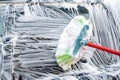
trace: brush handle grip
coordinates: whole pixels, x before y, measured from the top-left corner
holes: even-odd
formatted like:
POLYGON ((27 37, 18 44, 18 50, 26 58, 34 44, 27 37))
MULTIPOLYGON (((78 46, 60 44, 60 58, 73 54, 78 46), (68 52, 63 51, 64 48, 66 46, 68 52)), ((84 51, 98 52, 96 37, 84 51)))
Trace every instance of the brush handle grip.
POLYGON ((116 55, 120 56, 120 52, 106 47, 92 43, 93 42, 87 42, 87 44, 86 45, 94 48, 108 52, 116 55))

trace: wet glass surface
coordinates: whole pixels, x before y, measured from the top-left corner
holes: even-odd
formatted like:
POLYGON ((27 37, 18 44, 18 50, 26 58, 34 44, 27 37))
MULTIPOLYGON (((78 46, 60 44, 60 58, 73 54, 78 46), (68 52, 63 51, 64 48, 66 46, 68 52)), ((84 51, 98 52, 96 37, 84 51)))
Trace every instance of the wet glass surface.
POLYGON ((41 4, 37 3, 33 4, 34 3, 28 4, 11 4, 13 5, 8 4, 0 5, 0 30, 1 42, 0 61, 0 65, 2 65, 1 71, 2 68, 2 76, 2 80, 50 80, 63 80, 61 79, 70 80, 68 79, 75 80, 115 80, 113 79, 119 80, 120 78, 119 73, 120 75, 120 65, 119 61, 120 61, 119 57, 102 51, 96 50, 94 50, 90 48, 86 55, 84 55, 83 59, 79 61, 79 62, 72 66, 72 70, 68 71, 64 71, 57 65, 55 57, 55 53, 59 37, 65 27, 74 16, 82 15, 90 19, 93 24, 94 27, 93 34, 91 37, 91 41, 95 43, 100 44, 113 49, 120 50, 120 37, 118 36, 120 33, 119 23, 120 11, 119 13, 120 7, 119 9, 119 4, 105 1, 104 4, 70 4, 66 3, 66 4, 43 3, 41 4), (84 63, 84 60, 86 60, 86 63, 84 63))

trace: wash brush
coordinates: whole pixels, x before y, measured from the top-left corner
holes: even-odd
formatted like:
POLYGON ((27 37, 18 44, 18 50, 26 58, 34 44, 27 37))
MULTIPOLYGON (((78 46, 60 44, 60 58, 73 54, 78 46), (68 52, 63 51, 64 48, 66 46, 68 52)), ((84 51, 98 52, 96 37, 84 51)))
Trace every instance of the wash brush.
POLYGON ((96 44, 92 43, 90 40, 90 35, 92 34, 92 30, 93 28, 90 22, 91 21, 88 21, 85 17, 81 16, 77 16, 73 18, 64 30, 60 37, 60 39, 59 39, 57 48, 55 57, 56 57, 57 62, 59 66, 63 68, 63 70, 67 70, 71 68, 71 64, 72 65, 78 62, 81 58, 85 52, 85 46, 87 46, 98 49, 104 51, 120 56, 120 52, 119 51, 113 50, 109 48, 96 44))

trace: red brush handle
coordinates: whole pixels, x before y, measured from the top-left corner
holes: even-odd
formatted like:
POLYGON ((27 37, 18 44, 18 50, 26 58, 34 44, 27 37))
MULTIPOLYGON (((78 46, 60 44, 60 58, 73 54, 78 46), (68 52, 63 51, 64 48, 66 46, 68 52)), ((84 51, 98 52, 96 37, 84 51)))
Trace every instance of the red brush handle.
POLYGON ((97 45, 91 42, 88 42, 86 45, 94 48, 108 52, 116 55, 120 56, 120 52, 115 50, 113 50, 109 48, 99 45, 97 45))

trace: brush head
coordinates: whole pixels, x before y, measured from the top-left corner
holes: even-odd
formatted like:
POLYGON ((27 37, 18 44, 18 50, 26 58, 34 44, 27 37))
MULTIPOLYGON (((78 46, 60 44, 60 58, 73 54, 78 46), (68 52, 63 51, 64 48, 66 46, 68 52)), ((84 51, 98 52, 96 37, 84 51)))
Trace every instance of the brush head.
POLYGON ((92 27, 89 21, 84 18, 86 17, 81 16, 77 16, 73 18, 64 30, 60 37, 59 41, 58 42, 57 50, 56 51, 56 55, 55 55, 58 65, 64 69, 65 70, 67 70, 71 68, 71 64, 72 65, 78 62, 81 58, 85 52, 85 48, 84 46, 87 42, 88 39, 92 32, 92 27))

